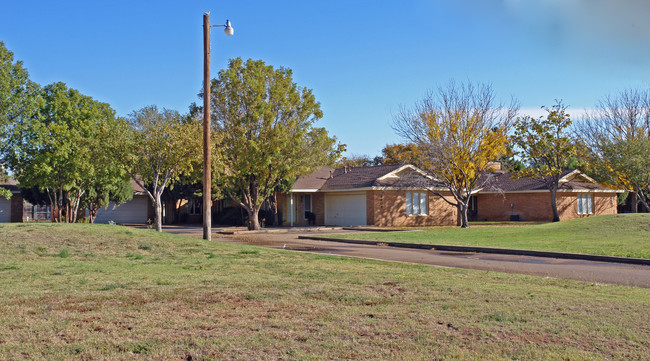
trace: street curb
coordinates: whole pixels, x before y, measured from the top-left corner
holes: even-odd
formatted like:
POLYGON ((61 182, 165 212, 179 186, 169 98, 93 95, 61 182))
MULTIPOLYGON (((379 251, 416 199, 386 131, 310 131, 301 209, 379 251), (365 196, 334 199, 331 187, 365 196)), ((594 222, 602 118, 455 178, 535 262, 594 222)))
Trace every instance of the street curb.
POLYGON ((393 247, 442 251, 465 252, 472 252, 496 254, 519 255, 550 258, 571 259, 628 264, 650 266, 650 259, 634 258, 598 255, 559 252, 496 248, 484 247, 428 244, 419 244, 399 242, 389 242, 347 239, 312 236, 299 236, 298 239, 305 239, 345 243, 393 247))
POLYGON ((228 230, 214 231, 214 233, 224 235, 235 235, 256 234, 275 233, 282 234, 289 233, 312 232, 326 231, 339 230, 343 228, 339 227, 314 227, 312 228, 272 228, 257 230, 228 230))
POLYGON ((347 230, 357 231, 374 232, 416 232, 421 230, 414 229, 416 230, 410 229, 399 229, 381 228, 359 227, 343 227, 340 229, 347 230))

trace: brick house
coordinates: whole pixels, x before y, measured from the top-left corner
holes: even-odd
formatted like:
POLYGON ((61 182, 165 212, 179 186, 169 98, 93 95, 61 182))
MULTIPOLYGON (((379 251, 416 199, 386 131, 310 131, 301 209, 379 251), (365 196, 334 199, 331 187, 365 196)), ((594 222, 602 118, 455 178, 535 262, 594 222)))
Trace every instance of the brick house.
MULTIPOLYGON (((309 176, 300 177, 294 184, 290 193, 277 195, 278 203, 285 225, 303 226, 309 223, 308 211, 315 215, 315 225, 365 225, 388 226, 415 226, 456 225, 457 210, 440 198, 430 194, 421 186, 423 178, 431 178, 413 165, 384 165, 386 166, 342 168, 321 167, 309 176)), ((432 180, 432 186, 441 193, 451 198, 450 192, 432 180)))
MULTIPOLYGON (((298 179, 289 193, 276 195, 283 224, 292 226, 323 225, 428 226, 441 225, 456 225, 458 215, 456 208, 428 191, 434 190, 453 201, 451 194, 445 187, 423 171, 412 165, 387 165, 383 166, 344 168, 321 167, 313 173, 298 179)), ((552 221, 552 216, 549 192, 540 180, 525 178, 517 179, 506 173, 497 171, 489 174, 483 187, 474 192, 470 205, 470 219, 476 221, 552 221)), ((604 188, 592 179, 578 171, 564 171, 557 194, 557 203, 561 220, 591 216, 617 213, 617 194, 623 191, 604 188)), ((153 206, 143 190, 134 183, 134 199, 117 206, 112 204, 98 212, 96 222, 143 223, 153 218, 153 206)), ((1 185, 14 193, 10 201, 0 198, 0 222, 20 222, 34 219, 35 211, 29 212, 29 204, 23 201, 18 188, 15 183, 1 185)), ((188 201, 180 201, 180 208, 190 216, 186 221, 200 221, 201 206, 188 201)), ((222 201, 216 204, 219 210, 223 208, 222 201)))
MULTIPOLYGON (((472 219, 479 221, 507 221, 511 220, 532 221, 552 221, 552 211, 550 199, 550 192, 540 179, 520 178, 514 178, 510 173, 493 173, 491 181, 473 196, 471 207, 472 219)), ((561 175, 556 199, 560 220, 565 220, 584 217, 617 213, 617 194, 624 191, 610 189, 600 186, 596 181, 577 170, 565 170, 561 175)))
MULTIPOLYGON (((277 195, 279 209, 285 225, 298 226, 308 225, 311 217, 316 225, 428 226, 439 225, 456 225, 458 215, 456 208, 428 191, 434 190, 453 201, 451 194, 445 187, 423 171, 412 165, 384 165, 386 166, 342 168, 321 167, 313 173, 298 179, 289 193, 277 195)), ((508 173, 496 172, 490 174, 483 187, 474 192, 470 205, 470 218, 476 221, 552 221, 550 193, 540 180, 514 178, 508 173)), ((578 170, 564 172, 557 195, 557 202, 561 220, 598 215, 616 213, 617 195, 621 191, 604 188, 578 170)))

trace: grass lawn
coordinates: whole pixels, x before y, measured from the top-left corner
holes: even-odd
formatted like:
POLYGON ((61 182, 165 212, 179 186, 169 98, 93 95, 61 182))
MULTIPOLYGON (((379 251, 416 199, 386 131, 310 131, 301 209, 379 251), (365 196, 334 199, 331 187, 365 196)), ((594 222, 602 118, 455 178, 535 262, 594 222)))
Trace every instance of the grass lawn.
POLYGON ((354 259, 212 242, 175 235, 108 225, 1 224, 0 237, 0 359, 148 359, 181 360, 230 359, 293 360, 348 359, 391 360, 478 359, 483 360, 596 359, 646 360, 650 352, 650 289, 646 289, 490 272, 354 259))
POLYGON ((610 215, 576 219, 554 223, 517 225, 511 223, 507 225, 500 224, 492 225, 483 223, 471 224, 469 229, 461 229, 457 227, 432 227, 413 232, 376 232, 361 234, 332 235, 330 237, 399 242, 476 246, 579 253, 627 257, 650 258, 650 214, 628 214, 610 215))

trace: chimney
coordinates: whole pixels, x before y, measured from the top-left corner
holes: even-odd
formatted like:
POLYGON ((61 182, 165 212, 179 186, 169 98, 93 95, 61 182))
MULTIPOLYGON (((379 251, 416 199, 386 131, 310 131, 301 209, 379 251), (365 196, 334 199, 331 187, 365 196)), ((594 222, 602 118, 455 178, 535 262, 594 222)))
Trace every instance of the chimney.
POLYGON ((327 179, 332 179, 333 177, 333 172, 331 169, 329 172, 329 178, 327 179))

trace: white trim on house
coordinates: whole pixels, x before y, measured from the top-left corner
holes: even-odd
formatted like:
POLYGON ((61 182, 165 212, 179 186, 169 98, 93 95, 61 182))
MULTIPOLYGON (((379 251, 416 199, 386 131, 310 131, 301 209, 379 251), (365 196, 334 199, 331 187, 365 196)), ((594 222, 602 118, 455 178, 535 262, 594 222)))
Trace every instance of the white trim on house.
POLYGON ((293 193, 313 193, 318 192, 321 190, 317 189, 292 189, 288 192, 293 193))
POLYGON ((419 168, 414 166, 410 164, 406 164, 382 176, 377 178, 377 181, 384 180, 390 178, 400 178, 399 172, 400 174, 404 169, 409 169, 417 173, 426 178, 436 181, 439 181, 436 178, 428 174, 424 171, 419 168))
POLYGON ((595 184, 599 184, 594 179, 588 176, 577 169, 569 173, 560 179, 559 182, 563 183, 571 181, 574 179, 579 177, 582 178, 588 182, 595 184))

